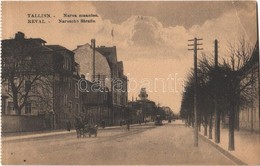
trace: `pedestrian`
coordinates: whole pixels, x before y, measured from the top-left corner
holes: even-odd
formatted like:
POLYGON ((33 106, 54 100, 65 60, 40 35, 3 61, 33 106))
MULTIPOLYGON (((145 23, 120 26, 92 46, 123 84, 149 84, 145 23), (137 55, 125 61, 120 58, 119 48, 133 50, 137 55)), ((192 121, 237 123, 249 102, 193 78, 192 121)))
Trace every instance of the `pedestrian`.
POLYGON ((105 127, 105 121, 103 119, 101 123, 102 125, 103 130, 105 127))
POLYGON ((127 120, 126 121, 127 130, 130 131, 130 120, 129 119, 127 120))
POLYGON ((67 124, 67 131, 70 131, 71 129, 71 123, 68 119, 67 124))

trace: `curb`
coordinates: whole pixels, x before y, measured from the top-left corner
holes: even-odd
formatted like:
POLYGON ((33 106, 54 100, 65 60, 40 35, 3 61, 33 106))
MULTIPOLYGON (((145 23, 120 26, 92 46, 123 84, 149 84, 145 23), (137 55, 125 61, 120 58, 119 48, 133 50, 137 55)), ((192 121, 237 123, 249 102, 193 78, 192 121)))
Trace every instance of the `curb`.
MULTIPOLYGON (((76 131, 74 130, 72 130, 69 132, 65 130, 63 131, 56 131, 58 132, 52 131, 54 132, 41 133, 24 135, 5 137, 1 137, 3 143, 4 142, 13 141, 17 140, 28 139, 39 138, 51 136, 56 135, 62 135, 76 133, 76 131)), ((98 128, 98 130, 106 130, 121 129, 125 128, 125 125, 121 126, 114 126, 102 128, 98 128)), ((140 124, 133 124, 129 126, 144 126, 148 124, 149 124, 148 122, 147 124, 143 124, 139 125, 140 124)))
POLYGON ((200 134, 199 135, 200 138, 214 147, 221 153, 224 155, 236 164, 239 165, 247 165, 247 164, 238 158, 233 155, 229 152, 213 142, 204 136, 200 134))

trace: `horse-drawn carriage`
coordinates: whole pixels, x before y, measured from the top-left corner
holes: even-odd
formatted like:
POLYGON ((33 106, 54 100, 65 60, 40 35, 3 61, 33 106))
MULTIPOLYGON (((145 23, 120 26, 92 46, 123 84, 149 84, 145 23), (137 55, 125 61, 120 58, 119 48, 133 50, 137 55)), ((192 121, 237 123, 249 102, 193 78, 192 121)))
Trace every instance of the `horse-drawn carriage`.
POLYGON ((88 134, 90 138, 92 134, 93 135, 96 137, 97 137, 97 133, 98 127, 97 125, 92 126, 94 125, 87 124, 86 126, 85 124, 84 133, 84 134, 88 134))
POLYGON ((77 117, 76 120, 75 126, 77 135, 77 138, 86 137, 87 134, 90 138, 92 134, 93 135, 96 137, 97 137, 98 126, 93 124, 94 123, 90 123, 87 121, 85 121, 81 118, 77 117))

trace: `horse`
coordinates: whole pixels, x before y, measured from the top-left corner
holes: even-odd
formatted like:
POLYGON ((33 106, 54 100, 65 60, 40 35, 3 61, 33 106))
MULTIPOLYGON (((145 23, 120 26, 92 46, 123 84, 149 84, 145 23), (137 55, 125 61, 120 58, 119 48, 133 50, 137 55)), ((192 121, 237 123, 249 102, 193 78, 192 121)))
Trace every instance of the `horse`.
POLYGON ((82 118, 76 117, 75 124, 76 131, 77 135, 77 138, 81 138, 82 135, 84 138, 84 133, 85 127, 84 122, 80 119, 82 118))

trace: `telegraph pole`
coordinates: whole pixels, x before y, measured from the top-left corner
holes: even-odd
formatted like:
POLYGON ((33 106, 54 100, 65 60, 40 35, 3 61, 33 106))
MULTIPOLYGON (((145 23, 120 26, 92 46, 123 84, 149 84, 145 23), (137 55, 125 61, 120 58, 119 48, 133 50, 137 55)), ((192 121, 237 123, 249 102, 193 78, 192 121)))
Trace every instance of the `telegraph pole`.
POLYGON ((217 87, 218 75, 217 71, 218 67, 218 40, 215 40, 214 46, 215 56, 215 71, 214 76, 215 78, 214 87, 215 85, 214 90, 214 105, 215 121, 215 141, 216 143, 220 143, 220 114, 219 114, 217 98, 218 98, 217 93, 217 87))
POLYGON ((193 50, 194 52, 194 123, 195 121, 194 128, 194 146, 197 147, 198 147, 198 125, 197 104, 197 51, 199 50, 203 50, 203 48, 198 48, 199 45, 202 45, 202 43, 198 43, 198 41, 204 40, 202 39, 195 38, 187 41, 191 41, 195 42, 192 44, 188 44, 188 46, 192 46, 195 48, 191 49, 187 49, 189 50, 193 50))

